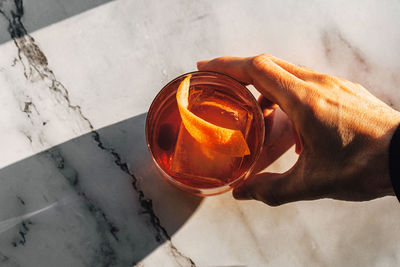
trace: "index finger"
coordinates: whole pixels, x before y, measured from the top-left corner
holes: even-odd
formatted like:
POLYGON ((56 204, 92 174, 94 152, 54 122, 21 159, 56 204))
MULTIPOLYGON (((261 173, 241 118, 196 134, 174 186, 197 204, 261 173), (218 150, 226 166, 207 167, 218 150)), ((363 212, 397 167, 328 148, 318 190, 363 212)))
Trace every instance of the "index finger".
MULTIPOLYGON (((298 77, 274 62, 272 57, 267 55, 260 55, 260 56, 244 58, 242 57, 222 57, 214 59, 210 61, 203 61, 198 63, 198 70, 209 70, 224 73, 242 82, 249 84, 253 84, 262 95, 278 104, 285 112, 290 113, 290 110, 298 100, 301 92, 305 85, 305 81, 304 81, 298 77)), ((301 70, 299 70, 299 74, 301 74, 301 70)))

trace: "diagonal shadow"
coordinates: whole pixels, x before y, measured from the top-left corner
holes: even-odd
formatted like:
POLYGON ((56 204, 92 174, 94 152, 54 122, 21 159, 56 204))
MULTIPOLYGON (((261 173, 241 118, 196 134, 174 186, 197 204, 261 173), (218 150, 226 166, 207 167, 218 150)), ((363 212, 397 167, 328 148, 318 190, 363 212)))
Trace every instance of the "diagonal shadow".
MULTIPOLYGON (((3 17, 0 14, 0 27, 9 27, 7 20, 22 20, 22 22, 25 26, 27 33, 29 33, 73 16, 106 3, 113 1, 111 0, 70 0, 66 1, 60 0, 24 0, 0 0, 0 13, 2 13, 3 17), (5 18, 5 22, 1 20, 5 18)), ((0 44, 12 40, 12 36, 4 34, 0 34, 0 44)), ((22 23, 16 21, 13 23, 22 23)))
POLYGON ((178 263, 186 262, 189 266, 194 263, 190 258, 182 254, 171 241, 171 237, 189 218, 201 202, 201 198, 192 196, 178 190, 163 181, 152 163, 145 141, 144 128, 146 114, 142 114, 73 139, 1 169, 0 174, 0 261, 2 266, 127 266, 137 263, 161 245, 166 248, 178 263))

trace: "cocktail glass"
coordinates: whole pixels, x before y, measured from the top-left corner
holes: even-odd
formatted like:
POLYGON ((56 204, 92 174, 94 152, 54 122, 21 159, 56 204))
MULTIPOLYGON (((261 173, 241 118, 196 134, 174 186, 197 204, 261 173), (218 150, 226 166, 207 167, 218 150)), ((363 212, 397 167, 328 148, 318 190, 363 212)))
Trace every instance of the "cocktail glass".
POLYGON ((149 151, 156 166, 165 180, 180 189, 199 196, 208 196, 223 193, 233 188, 249 176, 261 152, 264 140, 264 133, 265 129, 263 116, 257 101, 248 89, 236 80, 226 75, 220 73, 204 71, 190 72, 189 109, 192 113, 206 121, 217 126, 234 130, 241 130, 251 154, 240 156, 233 156, 216 150, 210 145, 198 142, 188 131, 183 124, 177 103, 176 93, 179 86, 188 74, 181 75, 170 82, 160 91, 153 101, 147 115, 146 124, 146 138, 149 151))

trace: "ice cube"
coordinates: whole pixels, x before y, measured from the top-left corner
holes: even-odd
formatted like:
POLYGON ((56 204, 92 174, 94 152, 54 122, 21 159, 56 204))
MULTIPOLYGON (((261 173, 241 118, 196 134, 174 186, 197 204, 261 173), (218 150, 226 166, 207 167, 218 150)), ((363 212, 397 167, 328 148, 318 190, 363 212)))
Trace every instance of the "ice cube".
MULTIPOLYGON (((204 187, 210 187, 221 186, 237 178, 232 176, 240 167, 244 157, 235 157, 217 152, 203 144, 198 143, 189 133, 182 124, 180 128, 171 165, 171 171, 177 175, 187 183, 193 186, 204 187)), ((250 113, 236 101, 232 99, 227 99, 225 95, 213 93, 212 95, 208 95, 200 94, 190 101, 191 104, 189 108, 193 113, 207 121, 218 126, 241 131, 246 139, 253 118, 251 113, 250 113)))
POLYGON ((191 97, 189 103, 191 104, 189 108, 191 112, 209 122, 218 126, 235 130, 240 130, 245 138, 246 140, 253 118, 252 112, 251 114, 244 105, 235 99, 229 96, 216 91, 212 92, 201 92, 199 93, 195 91, 191 97))
POLYGON ((171 166, 171 170, 181 175, 199 176, 199 178, 203 177, 214 178, 212 182, 224 184, 232 175, 233 165, 237 158, 236 158, 213 151, 209 148, 197 142, 187 131, 183 125, 182 125, 179 133, 171 166))

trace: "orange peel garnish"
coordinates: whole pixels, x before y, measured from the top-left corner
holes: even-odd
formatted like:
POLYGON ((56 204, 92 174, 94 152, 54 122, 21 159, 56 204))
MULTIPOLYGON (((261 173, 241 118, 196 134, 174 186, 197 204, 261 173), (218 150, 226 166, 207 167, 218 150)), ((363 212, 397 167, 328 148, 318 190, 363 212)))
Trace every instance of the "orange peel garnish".
POLYGON ((188 108, 189 104, 189 92, 191 75, 189 73, 180 84, 177 91, 176 96, 178 106, 183 125, 192 137, 198 142, 218 152, 236 157, 242 157, 250 154, 249 148, 241 131, 220 127, 210 123, 192 113, 188 108))

